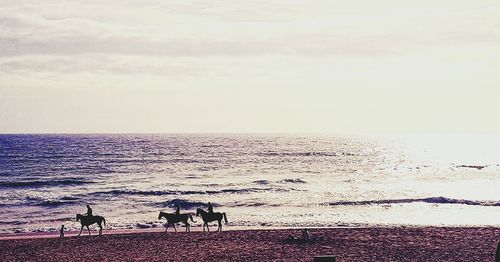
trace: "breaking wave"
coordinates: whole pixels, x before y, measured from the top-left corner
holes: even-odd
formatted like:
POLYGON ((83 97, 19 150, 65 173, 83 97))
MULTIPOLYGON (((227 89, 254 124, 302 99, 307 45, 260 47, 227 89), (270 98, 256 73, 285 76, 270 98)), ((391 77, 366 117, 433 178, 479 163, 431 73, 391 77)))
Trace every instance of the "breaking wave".
POLYGON ((59 207, 65 205, 71 205, 80 204, 80 202, 71 201, 55 200, 45 200, 35 204, 35 205, 40 206, 51 208, 54 208, 59 207))
POLYGON ((156 206, 166 207, 173 208, 179 205, 181 209, 191 209, 200 207, 205 208, 207 204, 208 203, 196 201, 192 201, 181 199, 174 199, 172 200, 171 200, 159 203, 155 203, 156 206))
POLYGON ((412 198, 406 199, 388 199, 374 200, 352 201, 345 201, 331 202, 327 204, 334 206, 347 205, 366 205, 389 204, 399 204, 419 202, 427 203, 440 204, 460 204, 464 205, 485 206, 500 206, 500 201, 483 201, 477 200, 457 199, 444 197, 440 196, 440 197, 419 198, 413 199, 412 198))
POLYGON ((307 182, 301 179, 297 179, 299 178, 295 179, 283 179, 278 181, 278 183, 287 183, 302 184, 307 183, 307 182))
POLYGON ((39 206, 49 208, 55 208, 66 205, 70 205, 81 204, 80 198, 71 196, 67 196, 55 199, 56 198, 47 198, 36 196, 27 196, 22 199, 21 202, 15 204, 11 204, 11 206, 39 206))
POLYGON ((21 187, 33 187, 54 186, 62 186, 77 185, 81 185, 90 183, 94 183, 93 182, 81 179, 63 179, 61 180, 51 180, 47 181, 43 180, 27 181, 8 181, 0 182, 0 187, 18 188, 21 187))
POLYGON ((265 152, 263 153, 259 153, 258 155, 267 157, 271 156, 280 157, 335 157, 341 155, 347 155, 346 153, 326 152, 265 152))
POLYGON ((232 189, 210 190, 146 190, 124 189, 106 191, 102 191, 91 193, 93 195, 111 195, 115 196, 124 195, 129 195, 152 196, 177 195, 197 195, 228 194, 236 194, 256 192, 269 191, 283 191, 288 189, 274 188, 244 188, 240 189, 232 189))

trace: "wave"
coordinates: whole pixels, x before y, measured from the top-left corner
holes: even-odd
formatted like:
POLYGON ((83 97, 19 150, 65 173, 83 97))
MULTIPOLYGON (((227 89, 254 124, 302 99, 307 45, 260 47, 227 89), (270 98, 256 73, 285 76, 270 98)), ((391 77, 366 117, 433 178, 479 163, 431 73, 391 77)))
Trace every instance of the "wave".
MULTIPOLYGON (((301 179, 297 178, 293 179, 294 178, 288 178, 286 179, 282 179, 275 182, 277 183, 281 183, 281 184, 285 183, 289 183, 300 184, 307 183, 307 182, 301 179)), ((263 185, 267 185, 271 183, 269 180, 256 180, 252 183, 263 185)))
POLYGON ((25 197, 23 202, 19 204, 11 204, 14 206, 21 206, 25 205, 32 206, 40 206, 50 208, 55 208, 66 205, 71 205, 82 204, 82 202, 77 197, 69 196, 62 197, 58 199, 47 199, 42 197, 34 196, 28 196, 26 197, 25 197))
POLYGON ((174 195, 182 194, 186 195, 197 194, 201 194, 204 192, 202 191, 183 191, 161 190, 149 190, 143 191, 145 190, 123 189, 117 189, 119 190, 101 191, 91 193, 91 195, 117 195, 115 196, 122 195, 131 195, 152 196, 174 195))
POLYGON ((80 199, 79 197, 71 196, 64 196, 66 197, 62 197, 61 200, 70 201, 78 200, 80 199))
POLYGON ((489 166, 487 165, 460 165, 455 167, 460 168, 469 168, 474 169, 481 170, 489 166))
POLYGON ((70 205, 81 204, 78 202, 69 201, 53 200, 45 200, 40 202, 35 204, 35 205, 40 206, 51 208, 54 208, 59 207, 65 205, 70 205))
POLYGON ((271 182, 267 180, 256 180, 254 181, 253 182, 253 183, 263 185, 267 185, 271 182))
POLYGON ((300 184, 307 183, 307 182, 298 178, 294 179, 283 179, 278 181, 278 183, 289 183, 300 184))
MULTIPOLYGON (((207 203, 203 202, 196 201, 192 201, 181 199, 175 199, 164 202, 158 203, 153 204, 156 206, 166 207, 173 208, 179 205, 181 209, 191 209, 201 207, 206 207, 207 203)), ((214 206, 216 206, 215 203, 214 206)))
POLYGON ((389 204, 399 204, 419 202, 437 204, 460 204, 464 205, 485 206, 500 206, 500 201, 485 201, 477 200, 457 199, 444 197, 440 196, 440 197, 419 198, 413 199, 412 198, 406 199, 388 199, 374 200, 352 201, 345 201, 331 202, 327 204, 335 206, 340 205, 366 205, 389 204))
POLYGON ((340 153, 340 154, 333 152, 263 152, 265 153, 260 153, 257 155, 267 157, 271 156, 286 157, 335 157, 341 155, 353 155, 349 153, 340 153))
POLYGON ((269 206, 274 206, 267 203, 261 202, 246 202, 244 203, 237 203, 232 205, 235 207, 252 207, 269 206))
POLYGON ((243 189, 226 189, 215 191, 206 191, 210 194, 229 193, 245 193, 254 192, 267 191, 274 190, 271 188, 245 188, 243 189))
POLYGON ((232 189, 210 190, 146 190, 124 189, 106 191, 102 191, 91 193, 91 195, 112 195, 116 196, 123 195, 129 195, 152 196, 177 195, 197 195, 228 194, 235 194, 256 192, 267 191, 273 191, 271 190, 280 191, 285 189, 269 188, 244 188, 240 189, 232 189))
POLYGON ((0 221, 0 226, 1 224, 8 225, 20 225, 25 224, 25 222, 17 221, 0 221))
POLYGON ((50 180, 46 181, 46 180, 24 181, 6 181, 0 182, 0 187, 20 188, 21 187, 35 187, 54 186, 58 186, 79 185, 88 184, 93 182, 85 180, 79 179, 64 179, 60 180, 50 180))

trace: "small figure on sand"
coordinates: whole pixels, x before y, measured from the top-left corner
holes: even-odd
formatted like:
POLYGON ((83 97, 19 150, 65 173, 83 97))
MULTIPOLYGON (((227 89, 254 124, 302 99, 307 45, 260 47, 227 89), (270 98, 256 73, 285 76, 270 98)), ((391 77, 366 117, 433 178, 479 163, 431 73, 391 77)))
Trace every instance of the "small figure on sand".
POLYGON ((310 240, 310 238, 309 231, 306 229, 308 228, 304 228, 302 231, 302 239, 307 242, 311 241, 310 240))
POLYGON ((296 237, 291 234, 289 234, 288 238, 284 241, 287 243, 293 243, 298 244, 311 243, 316 241, 319 240, 317 237, 311 236, 308 229, 306 228, 305 228, 301 230, 302 234, 302 236, 300 237, 296 237))
POLYGON ((176 206, 175 214, 178 215, 180 214, 180 206, 178 203, 176 206))
POLYGON ((87 211, 86 216, 90 216, 89 217, 93 216, 92 211, 92 209, 87 203, 86 208, 87 206, 87 211))
POLYGON ((63 224, 60 229, 60 236, 58 237, 63 238, 64 236, 64 231, 65 227, 63 224))
POLYGON ((210 201, 209 203, 208 201, 208 213, 214 213, 213 210, 213 206, 210 201))

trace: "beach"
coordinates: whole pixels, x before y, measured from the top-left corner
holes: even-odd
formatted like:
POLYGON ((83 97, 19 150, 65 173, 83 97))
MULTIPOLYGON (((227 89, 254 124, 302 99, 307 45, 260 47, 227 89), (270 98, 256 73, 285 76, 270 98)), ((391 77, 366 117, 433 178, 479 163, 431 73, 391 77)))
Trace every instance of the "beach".
POLYGON ((182 227, 178 232, 161 233, 158 229, 126 232, 114 231, 105 231, 103 236, 97 236, 95 231, 91 231, 93 235, 76 237, 74 232, 61 239, 54 235, 42 234, 19 237, 0 237, 0 261, 174 261, 312 261, 315 256, 326 255, 336 256, 337 261, 495 261, 495 252, 500 236, 500 227, 369 227, 367 228, 309 228, 311 240, 309 242, 289 240, 290 236, 301 239, 301 229, 283 229, 231 230, 220 232, 202 232, 198 231, 186 233, 182 227))

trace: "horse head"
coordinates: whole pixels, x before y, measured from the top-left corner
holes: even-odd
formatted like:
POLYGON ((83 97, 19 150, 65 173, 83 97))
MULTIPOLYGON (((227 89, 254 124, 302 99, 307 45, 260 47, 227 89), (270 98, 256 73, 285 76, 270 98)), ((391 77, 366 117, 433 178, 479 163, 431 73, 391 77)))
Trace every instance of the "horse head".
POLYGON ((82 215, 80 214, 76 214, 76 221, 79 221, 81 219, 82 215))
POLYGON ((199 208, 197 208, 196 212, 196 216, 200 216, 198 215, 205 213, 205 211, 203 209, 199 208))
POLYGON ((161 210, 159 213, 158 219, 161 219, 162 216, 164 216, 164 214, 161 210))

